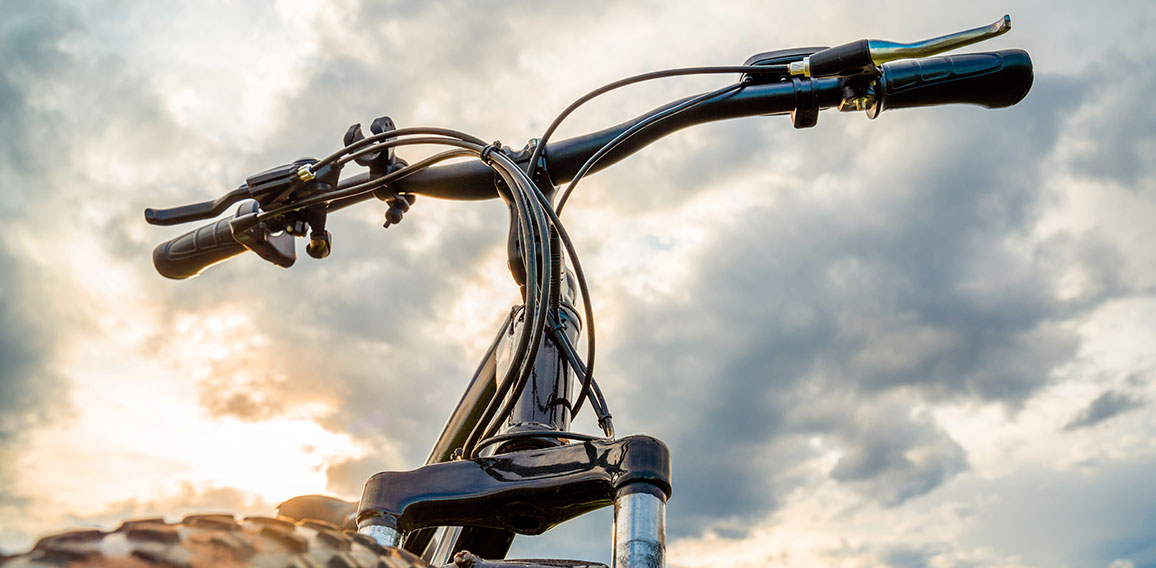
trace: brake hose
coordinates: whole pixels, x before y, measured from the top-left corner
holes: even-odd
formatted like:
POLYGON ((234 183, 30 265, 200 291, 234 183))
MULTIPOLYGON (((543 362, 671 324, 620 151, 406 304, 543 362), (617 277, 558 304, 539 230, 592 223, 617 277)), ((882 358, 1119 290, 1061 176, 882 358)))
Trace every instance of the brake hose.
POLYGON ((457 139, 474 144, 480 147, 484 147, 488 144, 479 138, 457 130, 435 127, 408 127, 372 135, 346 146, 319 160, 313 167, 319 169, 338 159, 342 165, 351 159, 347 155, 371 145, 377 147, 376 143, 380 141, 403 136, 418 134, 433 134, 457 139))
POLYGON ((491 160, 484 160, 499 173, 510 189, 517 211, 516 219, 521 235, 523 258, 528 259, 527 274, 528 287, 524 311, 529 328, 522 333, 509 368, 481 419, 466 441, 465 448, 470 450, 490 423, 499 424, 512 412, 513 403, 524 389, 543 337, 553 282, 548 271, 551 255, 549 233, 550 221, 542 214, 544 210, 528 188, 533 188, 533 193, 540 193, 526 174, 503 154, 492 154, 493 145, 486 145, 475 137, 452 130, 431 128, 414 128, 386 132, 361 140, 342 149, 314 165, 317 170, 335 160, 341 165, 359 156, 391 147, 421 144, 441 144, 459 147, 463 150, 442 153, 372 181, 336 192, 318 196, 262 214, 269 218, 308 206, 370 191, 443 160, 462 155, 466 151, 491 160), (436 133, 437 137, 401 138, 401 136, 436 133), (506 400, 495 418, 494 413, 502 399, 506 400))
MULTIPOLYGON (((353 186, 332 192, 312 196, 284 206, 260 213, 258 217, 258 221, 266 221, 285 214, 311 206, 323 203, 328 203, 372 192, 381 187, 400 180, 445 160, 475 154, 467 149, 456 149, 434 155, 384 176, 353 186)), ((452 140, 439 138, 435 139, 439 143, 443 140, 452 140)), ((436 143, 430 141, 414 143, 436 143)))
POLYGON ((623 142, 635 134, 656 123, 690 109, 711 99, 740 89, 744 87, 745 83, 736 83, 690 99, 680 104, 657 113, 642 120, 629 128, 604 145, 586 161, 571 180, 562 194, 556 208, 557 214, 561 214, 564 206, 577 184, 599 160, 623 142))
POLYGON ((717 66, 682 68, 659 71, 640 74, 607 84, 584 95, 572 103, 557 116, 539 139, 539 143, 532 153, 526 171, 531 173, 545 148, 548 141, 564 119, 568 117, 573 111, 590 100, 610 91, 633 84, 656 79, 680 76, 729 73, 766 74, 775 74, 786 75, 789 71, 789 65, 765 65, 761 66, 717 66))
POLYGON ((536 200, 531 200, 529 187, 536 191, 536 187, 524 172, 503 154, 491 154, 492 165, 501 176, 509 189, 518 211, 519 224, 522 232, 523 257, 531 261, 527 263, 527 289, 524 313, 523 341, 528 340, 529 345, 519 341, 518 351, 498 387, 497 391, 463 445, 464 455, 472 455, 480 439, 493 427, 497 427, 509 416, 518 397, 525 387, 542 340, 548 313, 548 302, 551 286, 548 273, 544 272, 545 283, 538 276, 537 266, 544 268, 549 264, 549 241, 547 232, 549 224, 542 214, 543 209, 536 200))

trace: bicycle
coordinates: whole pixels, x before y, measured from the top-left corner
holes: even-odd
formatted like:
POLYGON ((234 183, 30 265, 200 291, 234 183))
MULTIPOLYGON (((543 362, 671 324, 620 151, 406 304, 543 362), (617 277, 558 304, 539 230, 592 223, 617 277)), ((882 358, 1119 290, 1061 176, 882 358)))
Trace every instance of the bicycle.
POLYGON ((795 129, 816 126, 819 110, 864 111, 873 119, 885 110, 965 102, 998 109, 1019 103, 1033 84, 1029 54, 1016 50, 937 57, 932 56, 1007 33, 1011 21, 1007 16, 991 25, 910 44, 865 39, 833 47, 796 48, 757 54, 738 66, 683 68, 634 76, 594 90, 565 109, 541 136, 518 150, 445 128, 399 128, 386 116, 372 121, 369 137, 355 124, 345 134, 343 148, 321 159, 301 159, 249 177, 241 186, 213 201, 144 212, 150 225, 172 225, 215 218, 239 203, 235 213, 159 245, 152 256, 158 272, 171 279, 186 279, 247 250, 278 266, 289 267, 296 261, 295 237, 308 237, 307 254, 319 259, 327 257, 333 244, 325 223, 329 213, 375 198, 388 204, 385 227, 400 223, 419 195, 466 200, 502 198, 510 213, 507 241, 508 266, 522 296, 497 333, 431 451, 425 465, 409 472, 383 472, 368 479, 359 505, 318 496, 301 496, 281 504, 278 518, 248 518, 239 523, 230 515, 193 515, 174 525, 155 520, 128 522, 115 531, 86 530, 46 537, 30 553, 3 560, 6 566, 110 562, 128 558, 151 564, 294 564, 418 566, 450 563, 457 566, 585 566, 597 563, 554 560, 502 561, 515 534, 539 534, 578 515, 607 506, 614 506, 613 565, 625 567, 665 565, 665 504, 672 494, 670 453, 659 439, 641 435, 616 438, 612 415, 595 378, 594 315, 585 274, 560 216, 579 181, 679 129, 706 122, 747 116, 789 114, 795 129), (683 75, 740 73, 736 83, 671 103, 605 130, 550 144, 558 125, 581 104, 610 90, 643 81, 683 75), (603 436, 570 433, 570 423, 588 401, 603 436), (442 144, 453 148, 410 164, 396 154, 397 147, 442 144), (369 172, 341 179, 342 170, 352 161, 369 172), (587 339, 584 357, 577 348, 582 331, 587 339))

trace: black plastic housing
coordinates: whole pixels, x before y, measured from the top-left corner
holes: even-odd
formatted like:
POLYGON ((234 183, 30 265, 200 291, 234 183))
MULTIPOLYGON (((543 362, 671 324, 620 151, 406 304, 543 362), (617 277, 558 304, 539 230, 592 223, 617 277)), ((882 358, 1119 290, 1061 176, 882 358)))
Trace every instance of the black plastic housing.
MULTIPOLYGON (((802 60, 806 57, 826 49, 826 45, 816 47, 808 47, 784 49, 758 53, 748 58, 742 65, 746 66, 760 66, 783 65, 802 60)), ((745 81, 754 84, 761 84, 779 81, 779 76, 761 73, 745 73, 740 76, 740 81, 745 81)))
POLYGON ((810 76, 817 78, 844 75, 855 75, 871 69, 875 66, 869 50, 869 40, 863 39, 822 50, 809 56, 809 64, 810 76))
POLYGON ((302 158, 292 163, 274 167, 249 177, 246 182, 250 195, 263 206, 282 201, 298 187, 307 183, 300 178, 297 172, 302 166, 316 164, 317 160, 310 158, 302 158))
POLYGON ((1027 52, 1016 49, 900 61, 884 64, 875 105, 867 112, 872 118, 884 110, 958 103, 979 105, 989 108, 1002 108, 1014 105, 1025 97, 1033 83, 1032 62, 1027 52))

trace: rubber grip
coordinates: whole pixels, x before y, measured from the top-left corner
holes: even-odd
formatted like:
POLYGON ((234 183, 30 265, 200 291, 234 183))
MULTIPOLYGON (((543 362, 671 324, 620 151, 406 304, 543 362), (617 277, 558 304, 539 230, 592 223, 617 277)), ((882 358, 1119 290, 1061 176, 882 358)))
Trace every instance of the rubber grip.
POLYGON ((959 103, 980 105, 989 108, 1002 108, 1016 104, 1026 96, 1033 82, 1033 73, 1031 60, 1027 52, 1016 49, 891 62, 882 66, 881 88, 872 117, 882 110, 959 103))
POLYGON ((234 240, 229 221, 233 218, 229 217, 198 228, 161 244, 154 249, 153 256, 154 266, 161 275, 171 279, 186 279, 196 276, 210 266, 247 251, 244 246, 234 240))

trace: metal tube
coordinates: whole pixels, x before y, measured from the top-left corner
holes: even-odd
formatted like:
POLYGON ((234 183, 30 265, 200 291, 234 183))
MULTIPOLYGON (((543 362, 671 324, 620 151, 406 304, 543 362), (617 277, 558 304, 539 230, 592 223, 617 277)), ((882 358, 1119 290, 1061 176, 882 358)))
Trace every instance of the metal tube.
MULTIPOLYGON (((653 125, 622 143, 592 167, 591 173, 604 169, 663 137, 683 128, 715 121, 751 116, 787 113, 794 109, 794 88, 790 82, 749 85, 729 96, 711 101, 653 125)), ((428 168, 390 185, 392 190, 457 200, 480 200, 497 198, 498 194, 494 187, 494 171, 479 160, 428 168)), ((639 117, 604 130, 548 144, 545 153, 548 169, 555 184, 568 183, 583 163, 600 148, 628 128, 654 114, 693 98, 688 97, 655 109, 639 117)), ((841 80, 837 78, 815 79, 814 87, 818 93, 821 108, 836 107, 843 99, 841 80)), ((374 197, 371 193, 339 200, 328 206, 330 212, 374 197)), ((339 183, 339 189, 367 181, 369 177, 360 175, 339 183)))
POLYGON ((662 568, 665 564, 665 499, 648 491, 637 491, 616 497, 614 505, 614 528, 612 568, 662 568))
POLYGON ((401 533, 395 529, 384 525, 373 525, 362 526, 358 528, 358 533, 372 537, 380 546, 397 548, 401 540, 401 533))
POLYGON ((436 543, 432 551, 427 550, 428 556, 424 559, 432 564, 439 566, 451 562, 453 554, 454 547, 462 531, 462 527, 458 526, 452 527, 438 527, 435 539, 436 543))

